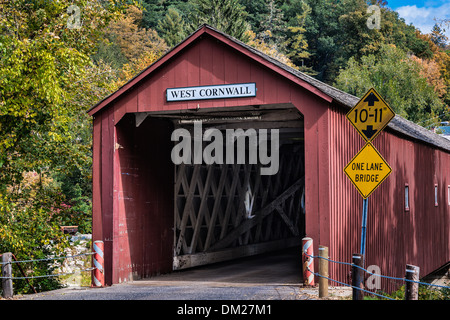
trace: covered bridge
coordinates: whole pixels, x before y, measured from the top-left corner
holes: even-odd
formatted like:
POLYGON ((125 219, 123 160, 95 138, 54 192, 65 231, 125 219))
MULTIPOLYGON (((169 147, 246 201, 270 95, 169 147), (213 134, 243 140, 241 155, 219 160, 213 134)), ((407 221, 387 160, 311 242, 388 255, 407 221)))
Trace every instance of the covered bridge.
MULTIPOLYGON (((104 240, 106 283, 113 284, 195 266, 299 245, 304 235, 313 238, 315 253, 319 245, 328 246, 331 259, 351 262, 351 254, 359 252, 361 225, 362 198, 342 170, 365 143, 346 118, 346 113, 359 99, 308 76, 205 24, 182 42, 122 87, 89 110, 93 120, 93 240, 104 240), (234 146, 235 154, 227 158, 230 150, 223 149, 222 162, 218 150, 211 154, 217 161, 207 163, 200 157, 214 139, 203 134, 209 129, 216 134, 220 132, 226 142, 228 132, 253 129, 257 134, 257 144, 246 144, 248 154, 244 164, 239 161, 239 145, 234 146), (268 175, 261 170, 272 164, 274 149, 252 162, 249 155, 253 147, 265 143, 270 151, 274 136, 279 142, 277 170, 268 175), (185 139, 192 143, 192 154, 181 163, 174 160, 174 146, 185 139)), ((406 263, 419 266, 423 276, 450 261, 450 142, 396 115, 386 129, 375 139, 374 144, 392 168, 392 173, 369 198, 366 265, 378 265, 384 275, 403 277, 406 263)), ((340 281, 348 281, 348 267, 331 263, 329 276, 340 281)))

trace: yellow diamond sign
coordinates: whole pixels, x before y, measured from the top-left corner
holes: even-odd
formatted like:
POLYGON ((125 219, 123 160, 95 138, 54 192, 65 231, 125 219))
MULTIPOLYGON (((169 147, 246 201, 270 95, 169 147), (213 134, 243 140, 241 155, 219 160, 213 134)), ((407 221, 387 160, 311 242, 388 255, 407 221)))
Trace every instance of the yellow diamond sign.
POLYGON ((347 118, 364 139, 369 142, 371 141, 382 131, 395 115, 394 111, 393 111, 378 93, 372 87, 364 96, 347 114, 347 118))
POLYGON ((384 180, 385 180, 392 170, 387 163, 371 143, 367 143, 347 165, 343 170, 365 200, 384 180))

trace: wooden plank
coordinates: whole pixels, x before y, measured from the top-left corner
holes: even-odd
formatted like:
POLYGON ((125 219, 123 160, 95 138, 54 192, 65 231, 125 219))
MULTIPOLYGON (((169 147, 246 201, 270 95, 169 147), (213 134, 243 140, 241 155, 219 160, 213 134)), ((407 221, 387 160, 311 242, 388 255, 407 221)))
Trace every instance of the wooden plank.
POLYGON ((209 224, 208 231, 205 243, 205 250, 209 250, 208 249, 211 243, 215 228, 215 223, 217 216, 219 207, 220 207, 222 196, 223 191, 227 174, 227 166, 223 164, 219 183, 219 185, 217 191, 213 208, 212 213, 211 219, 209 224))
POLYGON ((102 210, 102 175, 101 177, 102 169, 102 146, 101 142, 102 138, 101 136, 102 132, 102 124, 101 117, 95 118, 94 116, 93 123, 93 151, 92 188, 93 192, 92 209, 92 238, 95 240, 99 240, 103 239, 102 210))
MULTIPOLYGON (((200 46, 195 46, 188 48, 185 54, 186 73, 184 73, 179 77, 186 80, 185 86, 196 86, 200 85, 200 62, 201 58, 200 53, 200 46)), ((199 101, 186 101, 187 109, 195 109, 199 106, 199 101)))
MULTIPOLYGON (((238 201, 239 205, 237 213, 236 211, 235 227, 239 224, 244 215, 243 213, 245 209, 245 206, 244 201, 248 183, 249 183, 251 172, 250 167, 251 169, 251 164, 246 164, 244 165, 245 175, 244 182, 241 186, 239 183, 238 188, 239 188, 238 201)), ((238 245, 242 245, 242 241, 241 237, 237 237, 236 240, 238 240, 238 245)))
POLYGON ((265 104, 264 96, 261 93, 264 87, 265 83, 265 75, 266 73, 262 66, 258 64, 251 64, 251 82, 255 82, 256 84, 257 89, 258 89, 256 97, 252 100, 254 104, 265 104))
MULTIPOLYGON (((188 167, 183 164, 184 168, 178 172, 177 180, 176 180, 178 184, 178 179, 181 181, 179 182, 182 187, 183 193, 182 195, 176 194, 175 197, 176 202, 175 205, 175 226, 177 230, 181 230, 181 223, 183 215, 183 214, 180 217, 180 210, 183 210, 183 213, 186 207, 186 201, 183 208, 179 208, 178 205, 178 199, 184 198, 186 199, 187 198, 187 194, 186 194, 189 190, 189 184, 187 180, 188 167)), ((183 250, 187 250, 187 244, 185 240, 183 238, 182 245, 183 250)), ((176 237, 176 232, 174 233, 175 239, 176 237)), ((177 242, 177 238, 174 242, 176 244, 177 242)))
MULTIPOLYGON (((241 240, 243 245, 246 245, 253 242, 252 231, 251 233, 252 229, 251 227, 249 230, 242 235, 241 236, 241 240)), ((250 165, 249 168, 250 172, 251 171, 250 175, 252 176, 254 173, 259 174, 260 174, 259 169, 257 165, 250 165), (252 169, 253 167, 257 167, 258 173, 256 171, 252 172, 253 170, 252 169)), ((255 186, 253 183, 253 188, 250 180, 249 182, 250 190, 251 190, 254 195, 254 192, 255 186)), ((252 220, 255 216, 251 214, 249 214, 253 216, 252 220)), ((248 215, 246 212, 246 216, 248 216, 248 215)), ((242 199, 245 200, 245 199, 246 198, 242 199)))
POLYGON ((239 205, 238 209, 236 213, 236 218, 234 224, 235 227, 239 224, 242 216, 241 213, 243 212, 244 208, 244 201, 246 190, 247 185, 249 182, 250 177, 250 173, 251 173, 249 169, 250 165, 248 164, 243 165, 245 171, 245 175, 244 182, 241 186, 239 182, 238 184, 238 188, 239 190, 238 195, 239 205))
POLYGON ((245 246, 217 251, 215 252, 209 252, 193 254, 189 255, 175 256, 173 260, 173 270, 178 270, 185 269, 202 265, 225 261, 254 255, 278 250, 301 245, 301 240, 298 236, 293 238, 283 239, 275 241, 253 244, 245 246))
POLYGON ((193 175, 192 175, 188 193, 186 199, 186 203, 184 208, 181 222, 180 227, 180 232, 177 243, 176 248, 176 253, 179 254, 183 245, 187 220, 192 210, 191 211, 191 206, 197 181, 198 175, 200 171, 200 166, 194 166, 194 170, 193 175))
POLYGON ((114 245, 114 216, 115 214, 113 205, 114 193, 113 187, 114 157, 114 129, 114 117, 113 108, 111 108, 102 113, 101 138, 101 201, 102 229, 104 245, 105 261, 105 282, 108 284, 113 283, 117 278, 117 273, 115 268, 113 268, 113 254, 117 254, 118 250, 114 245))
POLYGON ((280 205, 276 207, 276 210, 280 215, 282 219, 288 227, 294 236, 298 236, 298 234, 299 234, 297 229, 292 223, 290 219, 286 214, 282 208, 281 205, 280 205))
MULTIPOLYGON (((203 190, 203 186, 201 176, 201 170, 202 166, 198 164, 194 165, 190 167, 193 168, 193 173, 194 173, 196 167, 200 168, 199 169, 199 172, 196 178, 196 182, 194 185, 194 189, 192 190, 194 197, 192 201, 189 205, 190 205, 189 211, 189 216, 191 223, 191 229, 196 223, 197 218, 196 213, 196 211, 194 207, 194 200, 196 196, 195 194, 196 188, 197 187, 199 191, 200 196, 201 195, 203 190)), ((189 193, 191 189, 187 181, 187 175, 183 175, 183 187, 185 191, 186 189, 188 194, 189 193)), ((183 250, 186 252, 188 249, 187 245, 188 241, 187 239, 184 239, 185 244, 186 242, 186 247, 183 247, 183 250)), ((193 178, 193 174, 191 174, 191 179, 193 178)), ((185 193, 184 197, 186 198, 187 196, 185 193)))
POLYGON ((285 188, 288 184, 291 179, 292 175, 291 175, 293 167, 293 159, 291 156, 284 160, 287 162, 286 171, 283 172, 283 175, 288 178, 284 179, 283 178, 282 187, 283 188, 285 188))
POLYGON ((203 220, 203 216, 205 211, 205 207, 207 207, 207 201, 211 183, 211 177, 213 176, 214 170, 214 166, 208 166, 208 171, 206 179, 204 188, 202 191, 201 203, 199 209, 194 229, 190 246, 188 250, 188 253, 193 253, 195 250, 199 236, 201 227, 201 224, 203 220))
POLYGON ((174 188, 174 195, 177 196, 179 191, 180 186, 182 182, 184 174, 185 174, 185 169, 186 165, 183 163, 179 164, 181 165, 175 166, 176 170, 176 182, 174 188))
MULTIPOLYGON (((260 171, 261 165, 259 164, 257 165, 256 166, 256 176, 254 186, 252 192, 253 190, 253 196, 255 200, 255 205, 258 198, 258 196, 262 191, 263 193, 262 185, 262 181, 260 171)), ((260 236, 262 225, 262 219, 258 219, 257 227, 256 229, 254 241, 256 242, 260 240, 260 236)), ((265 204, 261 204, 262 207, 265 204)))
POLYGON ((213 42, 209 41, 205 41, 203 45, 200 48, 200 52, 201 58, 199 62, 200 63, 199 70, 200 71, 199 80, 200 85, 209 85, 213 83, 213 76, 212 72, 213 66, 213 42))
POLYGON ((237 165, 233 165, 233 176, 231 186, 229 187, 227 203, 225 214, 222 224, 222 227, 219 239, 221 239, 224 237, 227 230, 230 215, 232 211, 231 209, 234 208, 234 197, 237 184, 239 177, 239 170, 241 165, 239 164, 235 164, 237 165))
MULTIPOLYGON (((263 218, 273 212, 280 204, 284 202, 298 190, 304 183, 304 178, 302 177, 295 182, 292 186, 287 189, 282 193, 274 200, 258 212, 255 214, 263 218)), ((212 246, 211 245, 210 251, 214 251, 225 247, 232 243, 235 240, 242 234, 252 227, 258 223, 258 219, 250 219, 244 221, 231 232, 221 240, 212 246)))

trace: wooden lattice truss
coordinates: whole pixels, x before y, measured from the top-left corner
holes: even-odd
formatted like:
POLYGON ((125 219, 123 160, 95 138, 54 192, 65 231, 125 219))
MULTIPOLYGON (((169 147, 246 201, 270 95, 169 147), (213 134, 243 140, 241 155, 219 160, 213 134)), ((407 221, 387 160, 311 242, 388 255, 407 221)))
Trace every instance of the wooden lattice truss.
POLYGON ((180 269, 197 265, 215 262, 293 245, 299 244, 304 231, 304 214, 303 210, 304 182, 303 148, 301 144, 282 145, 280 155, 279 170, 276 175, 260 175, 260 164, 237 164, 207 165, 203 164, 189 165, 181 164, 176 166, 175 183, 175 196, 174 269, 180 269))

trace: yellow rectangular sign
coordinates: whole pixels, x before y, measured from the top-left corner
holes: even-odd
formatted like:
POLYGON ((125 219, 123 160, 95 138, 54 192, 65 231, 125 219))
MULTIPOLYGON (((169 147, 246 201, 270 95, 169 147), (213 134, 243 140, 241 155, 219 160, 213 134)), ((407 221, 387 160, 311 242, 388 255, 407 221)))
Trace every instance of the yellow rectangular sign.
POLYGON ((389 106, 377 92, 372 87, 363 97, 347 114, 347 118, 359 133, 366 141, 370 142, 382 131, 395 115, 394 111, 389 106))
POLYGON ((365 200, 384 180, 385 180, 392 170, 390 167, 373 145, 369 141, 348 164, 343 170, 365 200))

